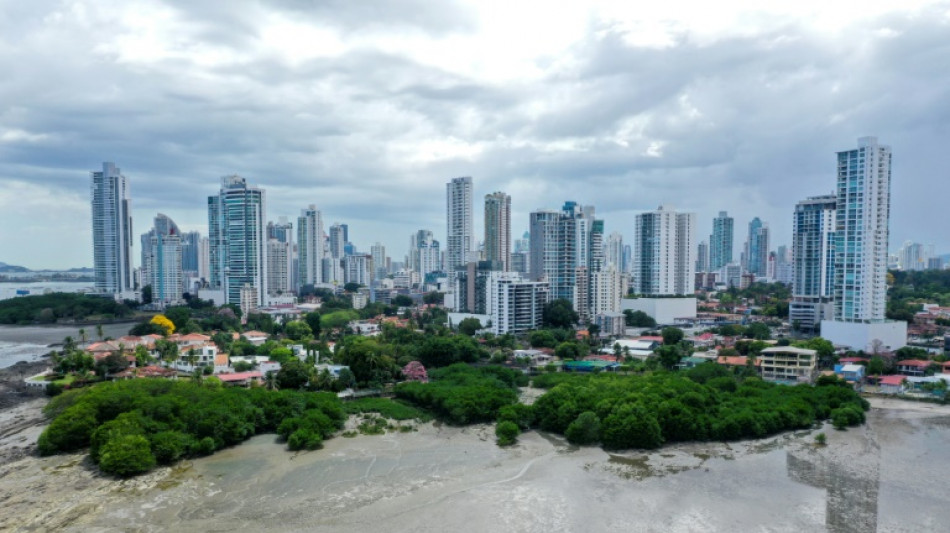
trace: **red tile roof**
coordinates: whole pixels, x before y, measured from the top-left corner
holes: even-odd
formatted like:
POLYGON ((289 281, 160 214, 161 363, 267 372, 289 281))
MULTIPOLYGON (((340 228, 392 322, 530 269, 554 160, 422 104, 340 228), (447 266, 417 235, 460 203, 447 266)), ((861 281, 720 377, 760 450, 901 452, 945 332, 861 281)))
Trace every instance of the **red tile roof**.
POLYGON ((222 382, 235 382, 258 378, 257 379, 262 377, 261 371, 247 371, 249 372, 231 373, 224 373, 216 375, 222 382))
POLYGON ((888 375, 880 378, 879 384, 884 385, 889 385, 894 386, 901 385, 906 378, 905 376, 897 375, 888 375))
POLYGON ((908 366, 922 368, 926 368, 930 365, 930 361, 916 360, 905 360, 897 362, 897 366, 908 366))

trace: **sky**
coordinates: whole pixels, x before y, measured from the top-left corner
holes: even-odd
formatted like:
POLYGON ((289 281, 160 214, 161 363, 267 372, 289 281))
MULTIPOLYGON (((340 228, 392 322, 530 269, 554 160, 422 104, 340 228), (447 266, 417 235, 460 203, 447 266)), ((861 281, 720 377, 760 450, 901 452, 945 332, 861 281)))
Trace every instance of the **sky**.
POLYGON ((943 159, 950 148, 950 3, 911 0, 852 3, 805 0, 763 9, 761 1, 661 2, 421 1, 376 2, 273 0, 267 2, 0 0, 0 235, 0 261, 36 269, 92 266, 90 172, 113 160, 131 182, 135 249, 157 213, 169 215, 183 230, 207 233, 207 196, 217 193, 222 175, 237 174, 266 190, 268 219, 294 218, 310 203, 322 210, 326 228, 333 222, 349 223, 351 239, 362 252, 379 240, 396 262, 406 254, 411 232, 429 228, 445 243, 445 183, 456 176, 473 176, 476 238, 481 239, 484 195, 501 190, 512 196, 512 236, 524 233, 531 210, 560 207, 567 200, 594 206, 607 231, 632 236, 635 215, 663 204, 698 214, 697 241, 708 240, 712 218, 723 209, 735 217, 737 257, 753 216, 770 224, 773 246, 791 243, 791 216, 797 200, 834 191, 835 152, 856 148, 858 137, 874 136, 893 149, 890 249, 908 240, 935 245, 937 253, 950 252, 945 206, 950 195, 950 168, 943 159))

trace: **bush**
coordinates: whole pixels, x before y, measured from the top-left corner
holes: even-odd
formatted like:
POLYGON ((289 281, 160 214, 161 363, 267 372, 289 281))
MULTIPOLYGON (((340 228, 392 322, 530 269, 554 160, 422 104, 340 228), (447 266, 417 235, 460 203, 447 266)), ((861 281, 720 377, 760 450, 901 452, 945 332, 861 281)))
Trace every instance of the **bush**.
POLYGON ((213 454, 216 450, 216 443, 212 437, 205 437, 195 443, 194 452, 198 455, 209 455, 213 454))
POLYGON ((103 472, 119 476, 126 477, 146 472, 155 466, 156 460, 152 453, 148 440, 143 435, 122 435, 108 441, 101 447, 100 454, 99 467, 103 472))
POLYGON ((594 444, 600 440, 600 420, 594 412, 589 411, 585 411, 578 416, 568 427, 565 433, 566 438, 573 444, 582 445, 594 444))
POLYGON ((815 435, 815 440, 816 444, 822 446, 826 445, 827 441, 827 439, 826 434, 822 432, 815 435))
POLYGON ((150 441, 153 454, 158 464, 165 465, 171 464, 185 456, 188 451, 194 446, 192 439, 187 435, 178 431, 163 431, 150 436, 150 441))
POLYGON ((45 394, 50 397, 54 397, 60 395, 65 390, 62 384, 51 382, 46 385, 45 390, 45 394))
POLYGON ((498 421, 507 421, 514 422, 522 430, 527 430, 534 424, 534 413, 531 405, 516 404, 503 407, 499 410, 498 421))
POLYGON ((313 450, 322 448, 322 444, 323 440, 320 434, 310 429, 298 429, 289 436, 287 440, 289 449, 295 451, 304 449, 313 450))
POLYGON ((506 446, 511 445, 517 442, 517 437, 520 433, 518 425, 513 422, 507 421, 497 422, 495 432, 497 439, 497 444, 500 446, 506 446))

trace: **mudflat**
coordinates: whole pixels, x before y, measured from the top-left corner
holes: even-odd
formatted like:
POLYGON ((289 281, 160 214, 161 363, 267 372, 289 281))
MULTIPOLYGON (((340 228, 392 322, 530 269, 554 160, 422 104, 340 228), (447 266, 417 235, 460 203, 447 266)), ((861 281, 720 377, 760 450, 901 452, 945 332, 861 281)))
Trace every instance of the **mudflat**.
MULTIPOLYGON (((83 454, 41 458, 20 453, 0 466, 0 530, 135 531, 466 531, 867 531, 941 530, 950 520, 945 480, 950 478, 950 408, 883 399, 875 402, 866 425, 841 432, 826 428, 737 443, 680 444, 649 452, 609 453, 595 447, 576 448, 557 437, 530 431, 514 447, 500 448, 494 444, 493 426, 449 427, 435 423, 415 424, 415 432, 331 439, 322 450, 292 454, 271 435, 261 435, 231 449, 130 480, 117 480, 99 475, 83 454), (824 430, 829 444, 816 447, 813 435, 824 430)), ((39 413, 42 400, 21 405, 17 415, 0 419, 2 428, 18 422, 20 429, 8 434, 0 430, 0 451, 6 440, 38 435, 39 423, 23 423, 39 413)))

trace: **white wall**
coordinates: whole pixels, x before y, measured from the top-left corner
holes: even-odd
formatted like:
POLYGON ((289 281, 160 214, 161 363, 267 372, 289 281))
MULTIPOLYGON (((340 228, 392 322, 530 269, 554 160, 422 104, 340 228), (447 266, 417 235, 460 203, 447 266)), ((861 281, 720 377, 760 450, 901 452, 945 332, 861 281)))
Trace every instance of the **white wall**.
POLYGON ((907 333, 907 323, 900 321, 889 321, 865 323, 838 322, 824 319, 821 323, 821 336, 836 345, 847 346, 854 350, 864 350, 868 352, 872 352, 872 342, 876 339, 883 343, 882 349, 889 351, 896 350, 906 345, 907 333))
POLYGON ((676 318, 697 318, 697 299, 691 298, 651 298, 621 299, 621 310, 642 311, 654 319, 658 325, 673 325, 676 318))

